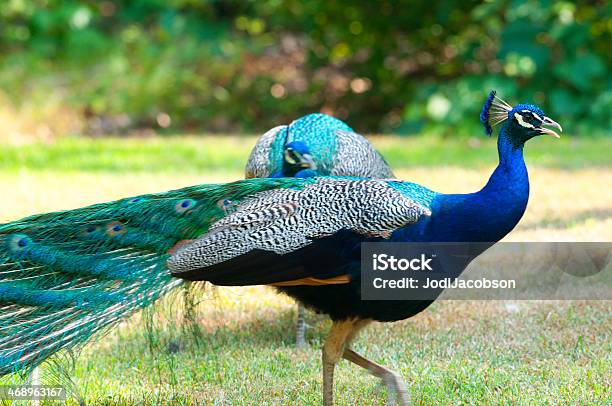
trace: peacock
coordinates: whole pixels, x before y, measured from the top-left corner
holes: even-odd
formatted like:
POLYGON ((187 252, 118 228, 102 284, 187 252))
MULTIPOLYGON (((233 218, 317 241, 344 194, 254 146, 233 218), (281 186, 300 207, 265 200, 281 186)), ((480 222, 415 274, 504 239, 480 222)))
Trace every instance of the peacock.
MULTIPOLYGON (((366 138, 359 134, 342 121, 326 114, 316 113, 301 117, 287 126, 278 126, 268 131, 258 139, 247 162, 245 170, 246 178, 267 177, 288 177, 333 176, 351 176, 373 178, 394 178, 393 173, 384 159, 366 138)), ((304 306, 298 302, 298 317, 296 331, 296 345, 302 348, 305 344, 305 323, 304 306)))
POLYGON ((372 321, 390 322, 406 319, 426 309, 434 300, 371 301, 361 300, 359 246, 368 241, 412 242, 497 242, 513 229, 525 211, 529 194, 529 180, 522 152, 526 141, 543 134, 559 137, 550 127, 562 128, 538 107, 527 103, 511 107, 491 92, 480 115, 487 133, 491 134, 493 125, 502 124, 497 143, 500 161, 483 189, 467 194, 442 194, 417 184, 398 180, 349 177, 258 178, 223 184, 194 186, 164 193, 145 195, 68 211, 38 215, 0 225, 0 374, 27 370, 63 349, 72 349, 89 341, 96 332, 106 330, 120 320, 150 304, 188 280, 203 280, 218 285, 271 285, 317 311, 328 314, 334 323, 322 349, 324 404, 333 405, 334 367, 343 357, 380 378, 401 404, 407 404, 407 390, 399 375, 351 350, 350 345, 359 332, 372 321))
POLYGON ((316 175, 351 176, 374 178, 392 178, 393 174, 385 160, 369 141, 340 120, 325 114, 316 113, 304 116, 287 126, 278 126, 270 130, 259 138, 248 159, 245 170, 247 178, 284 177, 303 177, 316 175))

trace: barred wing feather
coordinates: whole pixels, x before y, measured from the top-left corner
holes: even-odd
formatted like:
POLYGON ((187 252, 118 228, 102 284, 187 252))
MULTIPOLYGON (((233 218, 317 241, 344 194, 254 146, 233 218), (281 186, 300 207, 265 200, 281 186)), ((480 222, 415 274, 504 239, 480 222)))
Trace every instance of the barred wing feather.
MULTIPOLYGON (((168 261, 168 267, 175 276, 195 280, 209 280, 219 284, 226 284, 225 275, 235 284, 247 285, 251 284, 274 283, 299 278, 317 276, 308 274, 300 265, 305 253, 317 255, 316 248, 310 246, 315 240, 331 236, 342 231, 348 231, 366 236, 386 237, 397 229, 418 221, 421 216, 430 214, 429 210, 390 186, 387 181, 344 178, 326 178, 322 177, 300 189, 279 189, 262 192, 247 199, 237 205, 232 213, 212 225, 209 231, 191 243, 180 248, 168 261), (254 268, 253 261, 267 266, 249 272, 253 279, 239 278, 231 273, 254 268), (270 278, 269 270, 271 266, 279 268, 274 280, 270 278), (286 273, 281 272, 282 264, 287 264, 286 273)), ((325 249, 325 245, 317 244, 317 249, 325 249)))

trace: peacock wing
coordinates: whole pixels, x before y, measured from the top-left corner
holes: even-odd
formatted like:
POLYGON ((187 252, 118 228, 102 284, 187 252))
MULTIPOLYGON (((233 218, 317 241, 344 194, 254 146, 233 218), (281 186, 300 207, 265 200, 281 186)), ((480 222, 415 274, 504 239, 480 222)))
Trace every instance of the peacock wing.
POLYGON ((394 230, 416 222, 423 216, 431 215, 429 209, 413 200, 390 185, 389 181, 348 178, 320 177, 311 179, 310 183, 299 189, 275 189, 256 194, 237 205, 234 212, 212 225, 209 231, 190 243, 179 248, 168 261, 168 267, 176 277, 192 280, 205 280, 222 285, 244 285, 269 284, 311 277, 335 277, 346 261, 338 250, 338 243, 344 239, 338 236, 346 232, 366 237, 389 237, 394 230))

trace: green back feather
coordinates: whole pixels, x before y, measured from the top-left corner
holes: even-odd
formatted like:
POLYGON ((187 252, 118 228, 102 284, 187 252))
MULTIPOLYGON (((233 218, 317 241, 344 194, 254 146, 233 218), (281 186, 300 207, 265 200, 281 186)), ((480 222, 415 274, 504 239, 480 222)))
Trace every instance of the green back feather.
POLYGON ((0 226, 0 375, 30 369, 62 349, 72 349, 89 341, 91 336, 138 310, 149 305, 183 282, 168 275, 166 263, 170 250, 182 241, 194 239, 206 232, 211 224, 231 211, 234 204, 258 192, 279 188, 301 188, 313 179, 254 179, 219 185, 200 185, 159 194, 145 195, 68 211, 33 216, 0 226))

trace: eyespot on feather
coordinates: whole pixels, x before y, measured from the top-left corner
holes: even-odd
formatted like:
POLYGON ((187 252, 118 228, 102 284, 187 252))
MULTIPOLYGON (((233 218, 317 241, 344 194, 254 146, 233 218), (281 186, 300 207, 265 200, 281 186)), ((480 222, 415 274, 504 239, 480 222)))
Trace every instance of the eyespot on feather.
POLYGON ((106 234, 110 237, 114 237, 123 234, 127 232, 127 228, 120 222, 119 221, 115 221, 108 224, 107 223, 106 230, 106 234))
POLYGON ((175 211, 180 214, 186 213, 187 212, 193 209, 196 205, 196 201, 192 199, 183 199, 176 203, 175 207, 175 211))
POLYGON ((81 234, 86 237, 91 237, 101 232, 102 228, 100 225, 91 224, 84 226, 81 230, 81 234))
POLYGON ((217 207, 222 210, 226 213, 228 213, 234 204, 231 200, 224 198, 225 199, 220 199, 217 203, 217 207))
POLYGON ((15 253, 19 253, 24 252, 30 245, 31 247, 32 242, 31 238, 26 235, 22 234, 15 234, 10 237, 7 242, 8 247, 9 251, 15 253))

